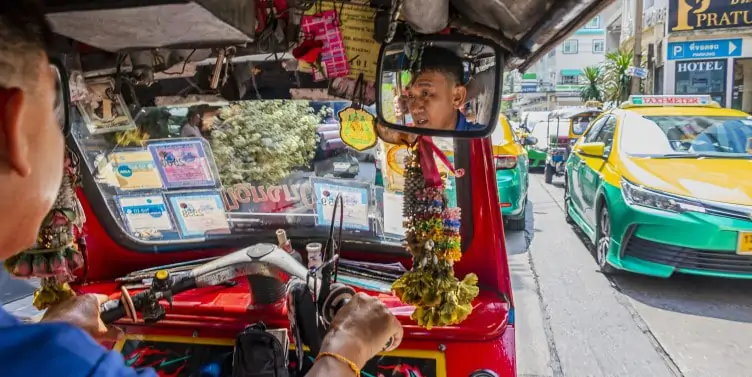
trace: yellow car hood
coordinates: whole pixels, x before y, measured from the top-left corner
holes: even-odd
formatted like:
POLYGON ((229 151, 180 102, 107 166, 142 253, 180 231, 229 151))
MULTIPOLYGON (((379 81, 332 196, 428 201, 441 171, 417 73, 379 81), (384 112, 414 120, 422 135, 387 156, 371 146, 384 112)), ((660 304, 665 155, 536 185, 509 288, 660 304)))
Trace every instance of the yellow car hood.
POLYGON ((717 158, 697 159, 669 158, 663 159, 636 157, 627 157, 622 160, 624 177, 633 182, 658 190, 679 195, 706 200, 752 206, 752 159, 725 159, 717 158))

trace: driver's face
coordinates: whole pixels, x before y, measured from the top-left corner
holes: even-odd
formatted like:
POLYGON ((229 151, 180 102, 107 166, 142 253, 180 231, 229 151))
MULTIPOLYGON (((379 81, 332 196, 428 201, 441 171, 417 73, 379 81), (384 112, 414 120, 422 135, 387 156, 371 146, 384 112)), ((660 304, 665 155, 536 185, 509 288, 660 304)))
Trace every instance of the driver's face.
POLYGON ((415 126, 440 130, 454 130, 456 126, 456 120, 457 112, 465 102, 467 91, 464 86, 453 84, 444 74, 434 71, 424 71, 419 74, 408 89, 408 95, 407 106, 415 126))
POLYGON ((0 89, 3 94, 0 110, 0 170, 4 187, 0 188, 0 209, 5 215, 0 224, 3 244, 0 250, 0 259, 4 259, 22 250, 33 246, 42 221, 56 200, 63 173, 64 142, 59 122, 55 114, 55 109, 57 76, 49 65, 46 55, 40 54, 36 64, 39 64, 38 74, 25 89, 14 88, 0 89))

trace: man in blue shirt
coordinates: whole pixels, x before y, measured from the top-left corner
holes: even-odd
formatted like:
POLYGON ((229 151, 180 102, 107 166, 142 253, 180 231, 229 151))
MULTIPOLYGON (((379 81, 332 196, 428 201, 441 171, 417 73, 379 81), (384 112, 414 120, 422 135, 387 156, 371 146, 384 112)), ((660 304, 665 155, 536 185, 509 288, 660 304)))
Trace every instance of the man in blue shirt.
POLYGON ((460 57, 449 49, 433 46, 426 46, 422 50, 420 71, 413 79, 408 89, 408 94, 405 102, 408 110, 416 127, 430 128, 438 130, 444 130, 471 131, 485 127, 468 121, 460 111, 465 105, 469 99, 468 88, 465 84, 464 66, 460 57))
MULTIPOLYGON (((45 51, 52 34, 46 22, 43 9, 36 0, 0 1, 0 182, 0 261, 35 245, 38 229, 56 199, 63 174, 64 139, 54 109, 56 101, 56 77, 49 65, 45 51)), ((139 371, 126 367, 120 353, 107 350, 94 340, 115 339, 120 332, 105 326, 99 318, 99 306, 107 297, 97 295, 82 295, 62 303, 47 312, 39 324, 23 324, 0 307, 0 377, 132 377, 157 376, 153 370, 139 371)), ((322 351, 346 357, 360 367, 380 350, 390 337, 394 346, 398 345, 403 334, 400 324, 378 299, 359 294, 340 311, 322 345, 322 351)), ((356 372, 336 357, 323 357, 307 376, 350 377, 356 372)))

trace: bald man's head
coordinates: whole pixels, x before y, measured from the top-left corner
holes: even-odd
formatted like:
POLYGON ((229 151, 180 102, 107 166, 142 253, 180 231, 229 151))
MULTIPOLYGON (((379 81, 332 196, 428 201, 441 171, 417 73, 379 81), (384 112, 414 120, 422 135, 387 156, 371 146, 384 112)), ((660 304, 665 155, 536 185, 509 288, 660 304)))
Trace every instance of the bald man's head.
POLYGON ((62 177, 63 163, 63 136, 54 109, 57 96, 57 78, 50 66, 45 50, 51 38, 51 32, 39 2, 28 0, 0 1, 0 179, 3 183, 0 187, 0 213, 4 214, 0 219, 0 261, 33 245, 41 223, 55 201, 62 177))

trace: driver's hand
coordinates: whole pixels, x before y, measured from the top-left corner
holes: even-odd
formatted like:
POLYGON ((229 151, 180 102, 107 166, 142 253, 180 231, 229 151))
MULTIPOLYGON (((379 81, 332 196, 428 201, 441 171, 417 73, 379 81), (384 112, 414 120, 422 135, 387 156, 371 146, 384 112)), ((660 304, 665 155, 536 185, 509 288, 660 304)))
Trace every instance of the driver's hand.
POLYGON ((89 333, 94 339, 101 342, 106 341, 115 341, 121 338, 123 334, 123 331, 113 326, 108 327, 100 320, 100 305, 110 300, 106 295, 92 294, 86 294, 73 297, 59 304, 48 309, 41 320, 44 322, 64 322, 78 327, 89 333))
POLYGON ((388 351, 394 349, 402 342, 403 330, 400 323, 380 300, 363 293, 358 293, 339 311, 333 320, 331 326, 322 343, 321 352, 330 352, 338 354, 350 360, 362 369, 366 362, 383 350, 391 338, 388 351))

